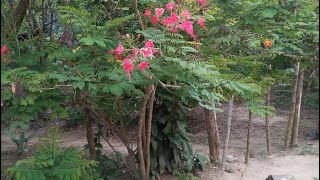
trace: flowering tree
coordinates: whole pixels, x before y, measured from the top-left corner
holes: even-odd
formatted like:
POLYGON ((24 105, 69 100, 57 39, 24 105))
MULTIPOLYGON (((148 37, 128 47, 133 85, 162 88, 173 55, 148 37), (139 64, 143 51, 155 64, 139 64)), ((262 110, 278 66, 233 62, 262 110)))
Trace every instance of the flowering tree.
MULTIPOLYGON (((50 17, 58 16, 58 23, 46 22, 49 16, 46 11, 32 12, 43 9, 44 4, 34 3, 29 8, 25 20, 20 23, 21 30, 32 29, 27 38, 16 38, 19 29, 0 28, 7 30, 2 34, 1 61, 1 91, 2 121, 10 123, 12 127, 19 126, 26 128, 29 121, 34 120, 44 111, 50 110, 50 118, 68 119, 72 106, 78 107, 85 115, 87 138, 91 158, 101 162, 98 138, 93 131, 92 124, 96 123, 105 130, 110 129, 116 133, 128 150, 127 166, 134 172, 137 179, 149 179, 150 175, 156 176, 166 171, 172 172, 178 169, 191 170, 196 167, 203 168, 208 159, 193 152, 190 143, 191 132, 185 122, 185 111, 200 104, 208 115, 208 129, 210 152, 210 160, 219 162, 219 135, 214 114, 219 111, 221 103, 235 97, 235 101, 242 99, 252 112, 263 116, 270 113, 270 107, 264 105, 264 96, 268 91, 272 83, 271 72, 267 65, 272 63, 271 59, 279 55, 311 57, 313 52, 306 51, 315 44, 308 36, 316 37, 317 33, 308 34, 304 29, 302 33, 291 33, 281 27, 277 22, 294 22, 290 27, 312 27, 316 23, 313 13, 304 13, 300 20, 284 19, 284 7, 273 8, 273 1, 264 6, 262 1, 256 4, 249 1, 233 2, 220 2, 201 0, 167 1, 163 4, 158 2, 133 0, 131 4, 124 1, 92 2, 76 1, 50 3, 50 17), (303 25, 302 21, 312 16, 312 22, 303 25), (298 43, 292 43, 290 39, 299 38, 298 43), (131 143, 136 141, 137 152, 131 143), (42 30, 37 29, 41 21, 42 30), (263 27, 269 27, 267 32, 263 27), (132 132, 136 127, 137 133, 132 132)), ((3 13, 1 18, 9 19, 10 13, 3 13)), ((3 1, 7 11, 11 6, 7 1, 3 1)))

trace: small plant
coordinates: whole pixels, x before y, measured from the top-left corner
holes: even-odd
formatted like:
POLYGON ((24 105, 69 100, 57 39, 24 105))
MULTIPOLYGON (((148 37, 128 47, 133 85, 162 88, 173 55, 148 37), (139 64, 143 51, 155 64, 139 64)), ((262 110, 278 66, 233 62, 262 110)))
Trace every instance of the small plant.
POLYGON ((20 160, 12 167, 8 169, 8 173, 17 180, 29 179, 46 180, 50 179, 59 180, 72 179, 76 180, 80 180, 84 179, 86 180, 93 179, 94 170, 92 167, 96 165, 95 161, 84 159, 79 149, 71 147, 67 148, 61 147, 59 143, 60 137, 59 128, 53 128, 47 137, 42 138, 39 143, 37 147, 36 152, 32 157, 26 159, 20 160))
POLYGON ((27 150, 26 148, 27 144, 29 141, 34 135, 34 134, 27 135, 25 134, 27 133, 23 132, 18 136, 12 129, 8 129, 6 132, 6 133, 16 145, 17 147, 18 153, 21 154, 24 152, 28 151, 27 150))
POLYGON ((97 160, 98 163, 96 167, 95 166, 96 173, 100 175, 103 179, 119 179, 119 178, 121 171, 121 164, 123 156, 121 153, 117 152, 115 157, 109 157, 102 153, 103 146, 100 142, 101 137, 102 138, 106 140, 107 140, 104 134, 103 130, 103 126, 100 124, 98 124, 98 131, 95 135, 94 141, 96 150, 97 160))
POLYGON ((83 111, 80 107, 76 106, 75 107, 71 107, 69 110, 69 118, 66 122, 68 127, 69 125, 70 127, 78 125, 84 123, 85 116, 83 111))
POLYGON ((193 174, 184 172, 176 171, 175 170, 173 174, 179 177, 179 180, 197 180, 197 176, 196 178, 193 174))
MULTIPOLYGON (((173 100, 169 99, 162 98, 160 103, 154 107, 154 120, 152 126, 152 139, 151 143, 152 149, 151 156, 153 169, 152 173, 155 177, 159 173, 161 174, 167 170, 170 174, 176 170, 183 170, 188 172, 196 168, 203 170, 205 166, 208 161, 205 157, 197 153, 194 153, 190 143, 191 133, 185 122, 186 112, 186 108, 180 104, 176 104, 173 100)), ((165 97, 165 95, 162 91, 158 90, 158 95, 161 97, 165 97)))

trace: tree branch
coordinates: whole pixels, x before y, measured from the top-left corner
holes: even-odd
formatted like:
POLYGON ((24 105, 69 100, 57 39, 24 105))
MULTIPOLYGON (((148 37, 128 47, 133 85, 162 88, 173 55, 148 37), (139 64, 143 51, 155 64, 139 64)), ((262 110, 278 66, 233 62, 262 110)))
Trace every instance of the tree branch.
POLYGON ((137 14, 138 20, 143 31, 144 30, 146 29, 142 21, 141 15, 138 8, 138 0, 136 0, 134 1, 135 9, 137 14))
POLYGON ((15 26, 17 31, 18 31, 22 23, 28 7, 29 5, 29 0, 20 0, 15 11, 16 18, 15 19, 15 26))

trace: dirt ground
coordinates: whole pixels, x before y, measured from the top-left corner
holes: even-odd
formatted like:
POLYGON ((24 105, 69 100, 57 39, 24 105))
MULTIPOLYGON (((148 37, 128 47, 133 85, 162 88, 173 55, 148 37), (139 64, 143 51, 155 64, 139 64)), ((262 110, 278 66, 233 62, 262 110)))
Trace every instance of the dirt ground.
MULTIPOLYGON (((267 156, 266 150, 265 133, 264 129, 265 125, 264 119, 254 116, 252 130, 250 161, 248 166, 244 164, 244 156, 246 145, 246 127, 248 116, 248 112, 246 108, 240 106, 235 109, 232 125, 228 154, 238 157, 238 161, 233 163, 227 163, 227 169, 230 173, 222 172, 212 165, 208 165, 204 172, 196 171, 195 174, 201 180, 265 180, 270 174, 279 175, 290 174, 295 176, 297 180, 313 180, 314 177, 319 179, 319 141, 310 141, 305 139, 306 133, 312 129, 317 129, 319 121, 318 111, 303 111, 299 139, 300 146, 285 152, 283 148, 286 124, 288 119, 288 112, 279 110, 271 119, 272 152, 272 156, 267 156)), ((17 155, 15 144, 9 138, 2 128, 1 133, 1 172, 19 159, 27 157, 33 152, 35 145, 38 141, 38 138, 31 139, 28 145, 29 151, 21 156, 17 155)), ((194 110, 191 114, 189 123, 192 130, 195 134, 193 138, 193 149, 208 156, 209 149, 207 144, 206 135, 206 128, 201 107, 194 110)), ((66 146, 72 146, 83 147, 86 143, 85 129, 81 126, 74 128, 64 128, 62 132, 62 143, 66 146)), ((224 145, 224 140, 226 129, 226 111, 218 114, 218 123, 221 140, 221 151, 224 145)), ((38 137, 45 133, 51 125, 64 123, 58 121, 44 123, 35 128, 38 137)), ((125 148, 117 137, 112 137, 108 140, 114 146, 115 150, 123 153, 127 153, 125 148)), ((103 145, 105 153, 112 154, 113 150, 105 141, 103 145)), ((160 180, 169 180, 178 178, 169 175, 163 175, 160 180)))

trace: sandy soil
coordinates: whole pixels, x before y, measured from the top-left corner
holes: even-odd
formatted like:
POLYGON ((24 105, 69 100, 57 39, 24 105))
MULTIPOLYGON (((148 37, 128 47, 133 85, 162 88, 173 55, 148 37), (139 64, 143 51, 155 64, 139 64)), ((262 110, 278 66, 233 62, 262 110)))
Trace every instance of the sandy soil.
MULTIPOLYGON (((270 174, 275 175, 279 175, 290 174, 295 176, 297 180, 313 180, 313 177, 319 178, 319 142, 305 140, 305 133, 318 125, 319 119, 318 112, 312 111, 307 111, 302 113, 302 120, 299 140, 300 146, 286 152, 282 151, 284 139, 286 123, 288 118, 287 112, 283 111, 279 111, 276 115, 271 118, 272 150, 272 156, 267 156, 266 151, 266 147, 264 125, 264 119, 254 116, 251 143, 252 144, 250 156, 251 158, 248 167, 244 163, 244 156, 246 144, 246 123, 248 116, 247 108, 241 107, 237 107, 234 114, 229 145, 229 154, 236 156, 239 162, 232 163, 228 163, 227 168, 233 173, 222 172, 210 164, 203 173, 198 171, 194 174, 202 180, 265 180, 270 174)), ((203 119, 203 114, 201 109, 195 109, 189 119, 191 128, 195 134, 193 140, 193 148, 197 151, 202 153, 208 156, 209 150, 206 139, 206 128, 203 119)), ((17 156, 15 145, 2 130, 1 133, 1 171, 19 159, 29 156, 34 149, 34 145, 38 142, 37 138, 32 139, 29 143, 28 147, 30 151, 21 156, 17 156)), ((83 147, 86 143, 86 138, 84 128, 80 127, 63 129, 62 137, 62 141, 65 146, 72 146, 83 147)), ((226 129, 226 112, 218 114, 219 121, 218 122, 221 139, 223 149, 226 129)), ((127 153, 125 148, 117 137, 112 137, 108 140, 118 152, 127 153)), ((46 132, 49 127, 60 122, 51 122, 43 125, 37 129, 37 135, 40 136, 46 132)), ((105 142, 103 142, 104 151, 108 154, 114 153, 111 147, 105 142)), ((164 175, 160 179, 178 179, 170 175, 164 175)))

